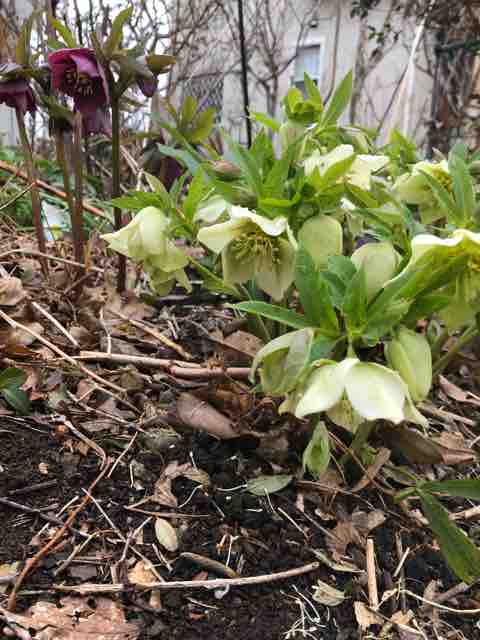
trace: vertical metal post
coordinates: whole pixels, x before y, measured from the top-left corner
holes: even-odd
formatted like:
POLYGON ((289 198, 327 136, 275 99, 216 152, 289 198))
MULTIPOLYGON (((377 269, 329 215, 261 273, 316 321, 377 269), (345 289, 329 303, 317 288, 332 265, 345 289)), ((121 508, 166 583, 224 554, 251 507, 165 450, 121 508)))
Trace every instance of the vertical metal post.
POLYGON ((248 88, 247 63, 245 43, 243 8, 243 0, 238 0, 239 39, 240 41, 241 65, 244 113, 245 113, 246 120, 247 142, 249 148, 252 143, 252 129, 249 111, 250 110, 248 88))

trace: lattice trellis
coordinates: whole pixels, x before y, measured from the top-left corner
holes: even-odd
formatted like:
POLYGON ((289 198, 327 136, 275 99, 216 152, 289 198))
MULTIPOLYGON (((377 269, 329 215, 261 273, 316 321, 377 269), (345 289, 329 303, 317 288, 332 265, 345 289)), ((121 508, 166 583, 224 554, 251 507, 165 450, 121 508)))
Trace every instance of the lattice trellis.
POLYGON ((217 113, 217 121, 221 118, 223 103, 223 78, 219 78, 217 74, 202 74, 191 78, 185 83, 183 92, 184 98, 189 95, 196 99, 201 110, 211 107, 215 109, 217 113))

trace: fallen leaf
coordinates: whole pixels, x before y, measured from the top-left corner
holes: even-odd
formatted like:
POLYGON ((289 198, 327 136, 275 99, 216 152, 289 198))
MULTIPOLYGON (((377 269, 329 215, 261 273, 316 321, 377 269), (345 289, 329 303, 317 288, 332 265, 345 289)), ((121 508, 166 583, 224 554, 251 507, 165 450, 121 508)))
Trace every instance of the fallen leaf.
POLYGON ((328 537, 326 542, 327 546, 335 560, 340 560, 346 553, 349 544, 354 544, 364 549, 368 534, 375 528, 381 525, 386 519, 384 513, 380 510, 374 510, 368 513, 360 511, 356 511, 348 518, 341 520, 332 531, 333 537, 328 537))
POLYGON ((444 431, 440 436, 433 439, 435 445, 439 447, 441 452, 443 462, 448 465, 460 464, 473 462, 477 460, 477 454, 471 449, 468 448, 464 439, 461 435, 454 434, 444 431))
POLYGON ((231 422, 227 417, 218 411, 211 405, 191 394, 187 393, 181 393, 178 399, 176 408, 178 416, 184 425, 192 428, 196 430, 206 431, 212 435, 221 439, 229 439, 237 437, 240 434, 235 431, 231 422))
POLYGON ((179 545, 176 531, 173 527, 167 520, 160 518, 156 518, 155 525, 155 532, 158 542, 166 549, 171 552, 175 552, 178 548, 179 545))
POLYGON ((354 493, 360 491, 370 484, 374 479, 384 465, 389 459, 391 454, 390 450, 386 448, 381 448, 376 455, 374 462, 365 469, 363 477, 359 481, 351 490, 354 493))
POLYGON ((19 278, 13 277, 4 277, 0 279, 0 306, 17 306, 26 296, 26 292, 24 291, 22 282, 19 278))
POLYGON ((247 490, 254 495, 261 496, 279 491, 286 487, 291 481, 294 475, 287 474, 285 475, 262 476, 252 479, 247 482, 247 490))
POLYGON ((129 581, 133 584, 137 584, 144 585, 149 584, 156 581, 156 576, 151 570, 150 566, 143 560, 139 560, 128 573, 129 581))
POLYGON ((36 640, 90 640, 94 638, 108 638, 108 640, 136 640, 140 634, 140 627, 134 623, 126 622, 124 611, 117 603, 106 598, 95 598, 65 597, 60 600, 60 606, 50 602, 38 601, 34 604, 22 615, 11 613, 0 607, 4 619, 11 623, 12 627, 18 627, 18 637, 27 640, 32 640, 31 630, 36 640))
POLYGON ((314 555, 326 565, 330 568, 335 571, 350 573, 361 573, 364 571, 353 564, 345 561, 337 562, 329 558, 327 555, 320 551, 315 549, 311 549, 314 555))
MULTIPOLYGON (((14 328, 0 332, 0 340, 4 345, 3 350, 7 353, 13 354, 15 352, 15 348, 20 347, 28 347, 34 343, 37 339, 24 329, 20 328, 14 328)), ((44 328, 39 322, 23 322, 25 327, 40 335, 44 333, 44 328)))
POLYGON ((71 577, 81 579, 82 581, 86 581, 94 579, 97 577, 97 569, 95 565, 86 564, 84 565, 73 565, 69 568, 68 572, 71 577))
POLYGON ((332 607, 340 605, 345 599, 345 593, 331 586, 324 582, 319 580, 314 587, 314 592, 312 596, 313 600, 321 604, 332 607))
MULTIPOLYGON (((14 578, 18 574, 21 562, 17 561, 12 563, 0 564, 0 579, 10 577, 14 578)), ((7 588, 7 584, 0 581, 0 594, 6 593, 7 588)))
POLYGON ((443 376, 441 374, 439 377, 439 384, 442 389, 450 398, 462 403, 468 403, 472 404, 476 406, 480 406, 480 398, 471 392, 465 391, 443 376))
POLYGON ((383 618, 378 615, 374 612, 369 609, 364 603, 358 601, 354 603, 354 609, 357 622, 359 626, 362 630, 367 630, 370 626, 375 625, 383 624, 383 618))
POLYGON ((224 339, 220 331, 215 331, 210 334, 210 337, 216 346, 215 351, 217 356, 220 355, 224 361, 234 364, 248 364, 253 359, 264 343, 257 337, 245 331, 238 330, 224 339))

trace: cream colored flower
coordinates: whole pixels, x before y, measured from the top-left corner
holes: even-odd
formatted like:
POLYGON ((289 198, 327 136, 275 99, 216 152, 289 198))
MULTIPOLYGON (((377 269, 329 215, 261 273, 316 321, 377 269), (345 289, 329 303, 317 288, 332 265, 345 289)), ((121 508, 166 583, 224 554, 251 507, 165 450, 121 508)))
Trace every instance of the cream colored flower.
POLYGON ((445 189, 451 193, 453 190, 452 178, 449 171, 448 163, 445 159, 440 162, 421 161, 415 164, 410 174, 405 174, 399 177, 393 186, 394 191, 397 193, 400 199, 409 204, 413 204, 418 205, 422 220, 425 223, 432 222, 444 216, 440 208, 437 203, 436 199, 428 180, 424 174, 428 174, 440 182, 445 189))
POLYGON ((288 223, 285 217, 269 219, 243 207, 231 206, 230 217, 228 221, 202 228, 198 234, 198 240, 214 252, 222 254, 223 275, 226 282, 233 283, 244 283, 254 278, 258 286, 275 300, 280 300, 293 281, 295 257, 295 250, 287 236, 288 223))

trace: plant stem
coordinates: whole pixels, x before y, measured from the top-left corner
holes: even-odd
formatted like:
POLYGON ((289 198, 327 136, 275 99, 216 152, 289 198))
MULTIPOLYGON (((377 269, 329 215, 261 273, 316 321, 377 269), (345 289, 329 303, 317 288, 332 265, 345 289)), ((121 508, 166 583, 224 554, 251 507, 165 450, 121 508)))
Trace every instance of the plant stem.
MULTIPOLYGON (((30 191, 33 217, 36 234, 39 250, 42 253, 46 253, 46 245, 41 215, 41 205, 38 188, 36 184, 36 173, 32 151, 25 126, 24 115, 16 108, 16 118, 22 146, 25 158, 27 173, 29 180, 33 185, 30 191)), ((48 264, 46 260, 41 260, 41 265, 44 275, 48 275, 48 264)))
MULTIPOLYGON (((112 100, 112 198, 116 198, 121 195, 120 184, 120 117, 119 98, 113 91, 112 100)), ((126 256, 119 254, 118 259, 117 291, 121 293, 126 289, 126 256)), ((114 215, 115 231, 121 230, 122 222, 121 209, 114 206, 114 215)))
MULTIPOLYGON (((75 114, 73 154, 74 161, 75 199, 73 210, 73 214, 71 218, 75 260, 80 263, 84 262, 83 211, 83 165, 82 142, 82 117, 80 113, 75 114)), ((76 289, 77 295, 82 285, 83 279, 76 289)), ((83 274, 83 269, 79 274, 80 278, 83 274)), ((65 184, 65 189, 68 194, 66 185, 65 184)))
POLYGON ((74 201, 70 183, 69 168, 67 162, 65 146, 64 133, 58 130, 55 134, 56 147, 57 161, 62 171, 62 174, 66 198, 70 213, 73 226, 74 206, 74 201))
POLYGON ((447 341, 450 335, 448 329, 444 328, 436 339, 431 348, 432 358, 435 361, 441 353, 443 347, 447 341))
POLYGON ((340 463, 343 467, 351 458, 353 453, 358 458, 363 447, 366 443, 375 425, 375 421, 365 421, 359 425, 348 451, 341 458, 340 463))
POLYGON ((478 331, 476 323, 466 329, 463 334, 459 337, 455 343, 435 364, 433 368, 433 375, 437 375, 443 372, 444 370, 455 356, 459 353, 461 349, 465 346, 477 335, 478 331))

